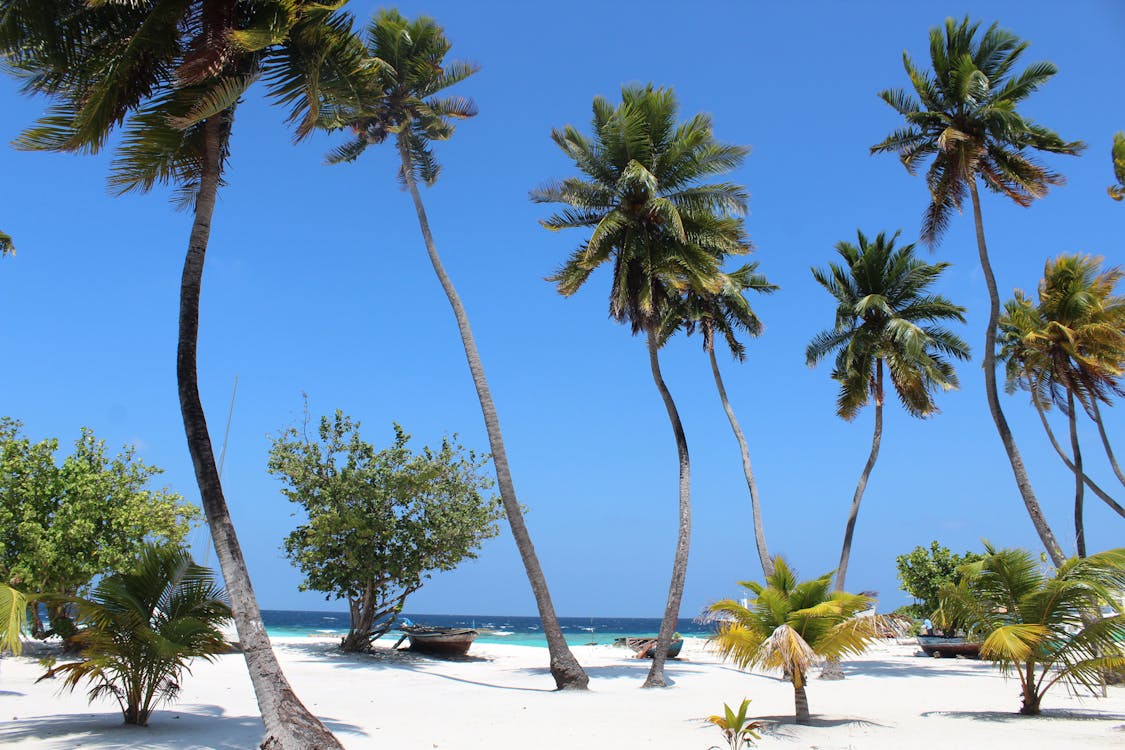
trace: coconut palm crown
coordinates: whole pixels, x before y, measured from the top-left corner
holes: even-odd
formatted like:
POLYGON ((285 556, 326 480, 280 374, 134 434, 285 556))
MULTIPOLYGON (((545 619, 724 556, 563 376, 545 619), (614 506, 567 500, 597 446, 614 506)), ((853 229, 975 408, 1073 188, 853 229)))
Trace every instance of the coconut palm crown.
POLYGON ((709 642, 721 656, 741 669, 756 668, 782 671, 793 683, 797 723, 808 723, 809 713, 805 689, 808 669, 817 661, 862 653, 876 636, 874 618, 856 616, 872 606, 873 600, 867 596, 832 590, 833 572, 811 580, 800 582, 797 574, 781 556, 773 558, 774 572, 761 583, 751 581, 738 583, 752 594, 746 606, 733 599, 720 600, 708 606, 709 614, 719 620, 718 630, 709 642))

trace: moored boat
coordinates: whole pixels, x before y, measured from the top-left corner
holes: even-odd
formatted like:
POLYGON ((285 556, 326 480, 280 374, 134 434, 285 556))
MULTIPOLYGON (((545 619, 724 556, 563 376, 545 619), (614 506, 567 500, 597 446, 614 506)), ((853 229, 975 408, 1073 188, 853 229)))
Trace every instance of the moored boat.
POLYGON ((471 645, 479 633, 476 629, 409 625, 404 625, 399 628, 404 634, 404 638, 408 638, 410 643, 410 650, 419 652, 446 655, 463 655, 467 653, 471 645))
MULTIPOLYGON (((638 658, 653 658, 657 642, 657 638, 646 638, 628 637, 615 639, 614 645, 625 646, 636 652, 638 658)), ((667 655, 668 658, 676 658, 682 650, 683 644, 683 638, 677 638, 670 642, 667 655)))
POLYGON ((962 656, 980 659, 979 651, 982 644, 978 641, 967 641, 961 637, 929 636, 918 635, 917 641, 922 650, 928 655, 936 658, 962 656))

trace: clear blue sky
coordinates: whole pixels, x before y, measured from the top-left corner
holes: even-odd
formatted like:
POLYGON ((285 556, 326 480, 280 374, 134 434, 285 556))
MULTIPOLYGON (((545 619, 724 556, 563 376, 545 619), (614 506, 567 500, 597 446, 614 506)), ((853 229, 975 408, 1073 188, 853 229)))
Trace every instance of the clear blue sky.
MULTIPOLYGON (((1061 72, 1022 110, 1066 137, 1089 142, 1085 155, 1049 159, 1070 181, 1028 210, 986 194, 983 217, 1002 294, 1034 289, 1046 258, 1062 252, 1089 252, 1121 264, 1125 206, 1108 200, 1110 137, 1125 126, 1121 63, 1125 58, 1125 4, 1084 0, 1066 7, 1025 2, 609 3, 403 3, 402 12, 436 16, 454 43, 454 54, 484 67, 457 92, 476 98, 481 114, 437 150, 446 171, 426 197, 437 242, 470 314, 503 424, 516 486, 561 615, 658 617, 663 609, 676 531, 676 457, 670 427, 650 377, 643 341, 607 318, 608 277, 599 273, 577 297, 563 300, 544 279, 582 237, 578 232, 550 234, 536 223, 547 211, 527 202, 528 189, 573 170, 548 133, 567 122, 587 129, 593 96, 616 97, 623 82, 651 82, 676 88, 684 116, 710 111, 718 138, 754 149, 734 178, 752 192, 748 225, 763 272, 783 290, 753 303, 767 327, 743 365, 722 361, 731 400, 749 438, 770 546, 809 576, 835 567, 854 484, 869 449, 872 412, 848 424, 835 417, 830 367, 804 367, 807 340, 832 321, 833 305, 808 271, 833 259, 835 242, 884 229, 915 239, 928 193, 892 156, 870 157, 867 150, 900 123, 875 92, 907 84, 901 51, 925 61, 928 29, 951 15, 996 21, 1033 43, 1024 60, 1052 60, 1061 72)), ((343 608, 297 590, 299 577, 278 549, 296 519, 265 468, 269 437, 300 417, 304 390, 317 414, 340 408, 363 421, 368 440, 389 442, 394 419, 424 443, 457 431, 468 446, 488 448, 481 417, 450 310, 426 260, 412 207, 395 183, 392 149, 371 151, 357 164, 328 168, 320 162, 334 141, 320 135, 294 147, 278 110, 252 96, 238 112, 228 179, 217 208, 204 283, 199 365, 202 392, 216 446, 221 442, 233 378, 240 380, 223 484, 263 608, 343 608)), ((23 419, 30 437, 58 436, 67 444, 85 424, 113 446, 134 442, 172 488, 197 498, 177 404, 174 368, 179 277, 191 217, 172 209, 164 192, 113 199, 104 186, 110 157, 31 154, 2 148, 0 226, 15 237, 19 256, 0 261, 0 412, 23 419)), ((940 291, 970 309, 963 335, 974 347, 974 361, 961 366, 962 390, 941 396, 942 415, 919 422, 890 403, 881 456, 868 486, 849 573, 849 588, 878 590, 887 608, 906 602, 895 581, 894 556, 936 538, 958 551, 991 542, 1040 549, 986 408, 980 367, 987 299, 968 214, 957 218, 933 258, 953 262, 940 291)), ((690 616, 711 600, 737 593, 735 581, 759 576, 739 456, 697 339, 672 341, 662 355, 667 381, 682 412, 693 460, 694 533, 683 613, 690 616)), ((413 611, 532 615, 534 603, 507 528, 471 563, 436 578, 408 604, 413 611)), ((1067 551, 1073 551, 1072 478, 1050 450, 1025 396, 1002 398, 1044 510, 1067 551)), ((0 79, 0 141, 10 142, 43 108, 0 79)), ((1088 493, 1087 532, 1091 550, 1123 543, 1125 524, 1088 493)), ((1093 425, 1081 423, 1091 475, 1113 486, 1093 425)), ((1107 409, 1108 430, 1124 453, 1125 418, 1107 409)), ((379 3, 354 0, 348 8, 365 22, 379 3)))

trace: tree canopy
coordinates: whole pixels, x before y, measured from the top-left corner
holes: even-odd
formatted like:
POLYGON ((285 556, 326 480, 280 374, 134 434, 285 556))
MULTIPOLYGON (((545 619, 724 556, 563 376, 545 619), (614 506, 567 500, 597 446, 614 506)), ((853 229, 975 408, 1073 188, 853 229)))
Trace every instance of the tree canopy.
POLYGON ((950 584, 956 584, 961 577, 957 570, 960 566, 980 560, 981 555, 968 551, 960 555, 954 553, 934 539, 928 549, 919 545, 910 552, 896 557, 897 574, 902 590, 910 594, 917 602, 912 608, 912 614, 921 617, 929 617, 937 610, 940 604, 939 594, 942 588, 950 584))
POLYGON ((285 555, 306 575, 300 589, 326 592, 326 599, 347 598, 352 611, 351 631, 342 644, 346 650, 362 650, 388 629, 410 595, 435 571, 453 570, 464 558, 474 558, 482 543, 498 533, 496 521, 503 513, 495 500, 484 494, 494 483, 480 473, 489 459, 464 448, 454 439, 444 439, 437 450, 426 447, 416 454, 408 446, 410 436, 396 423, 394 443, 381 451, 361 439, 359 423, 338 410, 333 417, 322 417, 313 438, 303 429, 290 428, 272 442, 268 471, 285 482, 284 497, 304 508, 307 518, 284 540, 285 555))

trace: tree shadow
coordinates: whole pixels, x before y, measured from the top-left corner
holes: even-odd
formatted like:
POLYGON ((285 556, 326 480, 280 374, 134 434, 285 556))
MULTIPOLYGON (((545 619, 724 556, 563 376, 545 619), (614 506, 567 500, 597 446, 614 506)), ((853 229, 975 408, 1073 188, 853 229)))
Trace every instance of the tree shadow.
POLYGON ((1039 715, 1030 716, 1014 711, 1007 712, 990 710, 974 711, 965 710, 935 711, 924 712, 920 715, 927 717, 940 717, 959 718, 1000 723, 1008 723, 1049 719, 1073 720, 1078 721, 1120 721, 1125 720, 1125 713, 1100 711, 1095 709, 1043 709, 1039 715))
POLYGON ((756 716, 755 719, 764 722, 762 733, 766 735, 781 737, 793 737, 793 733, 789 730, 802 727, 825 728, 832 728, 844 726, 890 728, 889 725, 883 724, 866 719, 851 717, 837 717, 812 715, 806 724, 798 724, 793 714, 787 715, 756 716))
POLYGON ((990 663, 973 660, 959 660, 949 659, 935 660, 931 657, 914 665, 895 661, 873 660, 849 660, 842 662, 846 676, 854 672, 857 675, 911 677, 939 677, 953 675, 970 676, 993 673, 990 663), (965 665, 951 666, 963 661, 965 665), (941 666, 931 663, 940 660, 941 666))
MULTIPOLYGON (((171 709, 157 710, 146 727, 124 725, 119 711, 78 714, 64 714, 18 718, 0 724, 0 744, 24 741, 51 742, 54 747, 75 747, 92 742, 122 750, 241 750, 259 745, 264 734, 264 726, 259 716, 230 716, 218 705, 188 704, 171 709)), ((321 716, 326 726, 333 732, 345 731, 366 736, 367 732, 356 725, 321 716)))
POLYGON ((312 661, 329 663, 336 667, 354 668, 389 667, 413 669, 431 663, 491 663, 493 659, 469 654, 463 655, 440 655, 417 652, 404 649, 376 648, 369 652, 343 652, 337 646, 314 642, 312 643, 296 643, 274 644, 275 650, 299 654, 312 661))

